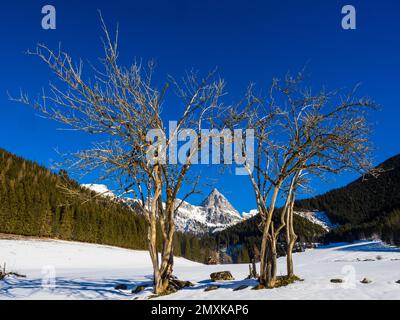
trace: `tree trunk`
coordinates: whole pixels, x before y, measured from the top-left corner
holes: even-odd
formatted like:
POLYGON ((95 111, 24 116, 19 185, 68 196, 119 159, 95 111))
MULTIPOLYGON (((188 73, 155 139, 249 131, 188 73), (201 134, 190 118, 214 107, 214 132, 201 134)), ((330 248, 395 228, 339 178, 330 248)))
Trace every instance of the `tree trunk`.
POLYGON ((273 288, 276 282, 277 266, 277 252, 276 248, 277 240, 274 234, 273 228, 271 224, 270 231, 266 238, 266 245, 265 256, 262 261, 264 261, 262 270, 260 266, 260 284, 262 284, 268 288, 273 288))
POLYGON ((172 244, 166 243, 164 235, 163 238, 163 249, 161 253, 161 267, 159 263, 159 257, 157 249, 157 223, 158 219, 164 219, 159 209, 163 210, 160 207, 161 182, 159 167, 156 165, 154 172, 155 182, 156 186, 154 194, 151 200, 149 216, 148 236, 149 244, 149 251, 153 267, 153 274, 154 278, 153 280, 154 294, 164 294, 168 287, 170 278, 172 271, 172 267, 171 263, 173 262, 169 248, 172 247, 172 244))
POLYGON ((296 239, 294 238, 295 239, 291 239, 287 247, 287 276, 290 278, 294 276, 293 256, 293 249, 296 239))
POLYGON ((262 239, 261 245, 260 258, 260 284, 266 285, 268 276, 266 275, 268 274, 267 269, 267 254, 268 248, 267 250, 268 242, 268 234, 267 229, 270 227, 267 227, 265 223, 264 225, 262 239))
POLYGON ((165 268, 163 271, 157 268, 157 272, 155 272, 154 289, 154 293, 157 294, 162 294, 166 292, 169 286, 169 282, 172 276, 173 266, 173 255, 171 254, 169 258, 165 268))
POLYGON ((148 229, 149 251, 152 263, 153 269, 153 277, 154 293, 157 294, 163 292, 163 288, 160 270, 159 267, 159 259, 157 249, 156 227, 156 223, 157 222, 152 219, 151 218, 148 229))
POLYGON ((289 277, 293 277, 294 275, 293 252, 293 249, 297 239, 297 236, 294 230, 293 221, 294 208, 295 192, 293 192, 293 193, 290 205, 288 209, 287 216, 287 230, 286 234, 287 242, 287 276, 289 277))
POLYGON ((271 224, 270 233, 268 239, 268 244, 267 265, 267 276, 265 285, 269 288, 274 288, 276 283, 277 265, 277 252, 276 248, 277 242, 274 232, 273 224, 272 226, 271 224))
POLYGON ((275 187, 273 195, 271 199, 271 204, 268 210, 268 214, 267 219, 264 223, 263 233, 261 245, 260 262, 260 284, 261 284, 269 288, 271 288, 275 285, 276 277, 277 254, 276 249, 276 238, 274 234, 272 218, 274 211, 276 201, 280 187, 280 183, 275 187))

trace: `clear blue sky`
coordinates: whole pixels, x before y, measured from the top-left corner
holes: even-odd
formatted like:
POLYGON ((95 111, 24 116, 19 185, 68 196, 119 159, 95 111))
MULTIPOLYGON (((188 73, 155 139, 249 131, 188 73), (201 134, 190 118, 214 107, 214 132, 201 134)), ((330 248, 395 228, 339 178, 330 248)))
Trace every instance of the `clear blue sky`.
MULTIPOLYGON (((400 83, 399 79, 400 71, 400 3, 394 0, 326 1, 305 0, 253 1, 187 1, 183 0, 155 1, 29 1, 16 0, 1 3, 0 12, 0 37, 2 44, 0 55, 0 146, 14 153, 48 166, 52 159, 58 159, 54 149, 58 147, 61 151, 72 151, 86 145, 91 139, 81 134, 56 130, 58 125, 37 116, 33 110, 8 101, 6 91, 17 94, 20 88, 34 95, 46 85, 49 74, 45 66, 32 57, 24 55, 24 51, 35 46, 38 41, 55 47, 59 42, 75 56, 94 61, 101 52, 100 32, 97 9, 101 9, 109 27, 120 23, 120 46, 123 63, 139 56, 145 60, 155 58, 158 64, 157 73, 161 78, 168 74, 179 76, 189 69, 210 70, 217 66, 221 75, 227 80, 229 94, 236 100, 250 81, 256 82, 259 87, 266 87, 273 76, 282 76, 288 71, 298 71, 307 63, 311 81, 317 87, 325 85, 329 88, 351 87, 357 83, 362 82, 360 93, 372 96, 383 108, 372 117, 375 127, 373 138, 376 147, 375 164, 387 158, 400 152, 399 107, 400 83), (41 26, 41 6, 52 3, 57 9, 57 30, 43 30, 41 26), (342 30, 341 25, 341 7, 346 4, 355 5, 357 12, 357 30, 342 30)), ((247 177, 237 177, 226 174, 222 178, 215 169, 206 169, 204 176, 219 179, 215 184, 241 212, 255 207, 247 177)), ((352 180, 355 175, 345 175, 328 184, 316 182, 313 188, 319 193, 344 184, 352 180)), ((197 202, 204 196, 195 196, 191 202, 197 202)))

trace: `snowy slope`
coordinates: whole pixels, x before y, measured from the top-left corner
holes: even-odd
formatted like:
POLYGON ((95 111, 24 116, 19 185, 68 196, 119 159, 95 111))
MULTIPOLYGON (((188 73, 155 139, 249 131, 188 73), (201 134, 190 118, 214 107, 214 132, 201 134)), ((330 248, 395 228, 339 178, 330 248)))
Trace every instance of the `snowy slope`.
POLYGON ((242 215, 243 219, 248 219, 258 214, 258 210, 256 209, 252 209, 248 212, 242 212, 242 215))
POLYGON ((102 196, 108 197, 111 198, 116 198, 115 194, 111 191, 110 191, 106 185, 102 184, 83 184, 81 185, 84 189, 85 188, 100 194, 102 196))
MULTIPOLYGON (((338 226, 334 224, 333 224, 328 217, 325 212, 315 211, 295 211, 294 213, 310 221, 315 224, 319 225, 327 231, 328 231, 338 226)), ((248 212, 243 212, 242 215, 243 219, 248 219, 258 214, 258 210, 257 209, 253 209, 248 212)))
MULTIPOLYGON (((244 264, 230 265, 203 265, 180 258, 175 259, 174 273, 180 278, 192 281, 196 287, 182 290, 174 294, 162 297, 164 299, 341 299, 400 299, 400 285, 395 282, 400 279, 400 249, 387 247, 378 242, 362 242, 354 244, 341 244, 309 250, 303 253, 294 253, 295 271, 304 281, 285 287, 269 290, 253 290, 249 287, 240 291, 232 291, 238 286, 244 284, 251 286, 255 285, 255 280, 242 280, 247 276, 248 266, 244 264), (204 293, 204 288, 210 285, 209 273, 229 269, 237 280, 220 282, 220 289, 204 293), (329 282, 333 278, 343 278, 345 283, 337 284, 329 282), (365 277, 371 280, 370 284, 359 283, 365 277)), ((138 284, 151 283, 151 263, 147 252, 124 249, 100 245, 51 240, 4 240, 0 241, 0 264, 6 262, 8 270, 26 274, 27 278, 10 278, 0 281, 0 299, 146 299, 151 293, 151 287, 140 294, 132 294, 130 290, 138 284), (128 290, 114 290, 115 284, 127 284, 128 290)), ((285 259, 280 257, 278 274, 285 274, 285 259)))
POLYGON ((312 222, 319 225, 325 229, 327 231, 333 229, 338 226, 334 224, 333 224, 328 217, 325 212, 317 211, 298 211, 294 213, 312 222))

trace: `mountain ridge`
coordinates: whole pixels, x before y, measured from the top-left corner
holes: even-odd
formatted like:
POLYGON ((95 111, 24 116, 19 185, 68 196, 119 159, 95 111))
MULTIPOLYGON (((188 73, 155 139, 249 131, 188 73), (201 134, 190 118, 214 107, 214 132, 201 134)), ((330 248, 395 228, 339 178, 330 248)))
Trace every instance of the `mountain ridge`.
MULTIPOLYGON (((193 205, 186 201, 183 201, 179 199, 176 200, 176 207, 179 207, 175 216, 175 220, 176 230, 182 232, 192 233, 197 235, 210 233, 222 230, 242 221, 245 219, 232 205, 228 200, 218 189, 214 188, 203 200, 200 205, 193 205)), ((104 184, 83 184, 81 186, 97 193, 112 200, 121 200, 133 208, 136 208, 135 203, 137 200, 129 198, 121 198, 117 196, 104 184)))

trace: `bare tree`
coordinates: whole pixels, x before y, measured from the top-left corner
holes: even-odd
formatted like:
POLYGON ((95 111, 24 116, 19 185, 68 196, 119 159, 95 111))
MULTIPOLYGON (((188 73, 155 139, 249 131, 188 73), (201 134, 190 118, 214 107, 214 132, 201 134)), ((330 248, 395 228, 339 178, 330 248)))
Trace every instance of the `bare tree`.
POLYGON ((256 153, 254 171, 249 170, 249 175, 255 194, 258 209, 262 219, 261 229, 263 233, 261 249, 260 283, 267 287, 274 287, 276 283, 277 259, 276 245, 278 236, 283 227, 287 226, 288 251, 288 274, 293 276, 292 250, 297 237, 293 228, 293 208, 297 189, 306 172, 322 176, 328 173, 337 174, 344 171, 351 170, 366 172, 371 168, 369 135, 370 131, 367 119, 367 111, 377 106, 369 99, 355 97, 355 90, 343 96, 337 91, 329 92, 322 90, 315 94, 309 89, 301 87, 303 76, 300 72, 295 78, 288 74, 284 81, 273 80, 267 99, 258 99, 250 92, 247 97, 248 102, 244 108, 233 110, 229 120, 232 126, 240 124, 255 130, 256 144, 256 153), (275 226, 273 220, 277 199, 284 190, 285 182, 288 186, 286 202, 282 213, 280 225, 275 226))
POLYGON ((379 170, 373 169, 371 159, 372 147, 370 141, 370 126, 367 119, 368 111, 376 109, 376 105, 372 100, 365 98, 355 98, 356 88, 344 96, 340 96, 338 91, 330 92, 323 90, 313 95, 310 89, 304 89, 300 87, 302 79, 301 74, 299 77, 289 79, 282 91, 287 98, 290 107, 286 117, 286 126, 290 128, 291 134, 290 142, 296 155, 296 159, 287 194, 287 200, 282 214, 287 214, 283 221, 286 228, 287 252, 287 277, 294 276, 292 253, 297 236, 294 230, 293 221, 294 207, 297 190, 301 188, 309 190, 307 183, 311 182, 305 176, 315 176, 322 179, 328 174, 339 174, 345 171, 354 171, 363 175, 368 174, 375 177, 379 174, 379 170))
POLYGON ((54 51, 42 44, 38 45, 35 51, 27 52, 45 62, 58 81, 49 83, 49 94, 43 92, 37 100, 31 100, 25 93, 15 100, 34 107, 43 115, 73 129, 97 136, 95 142, 91 148, 74 153, 64 164, 69 170, 76 170, 81 173, 93 172, 99 174, 100 178, 117 181, 123 194, 133 193, 148 222, 148 241, 154 276, 154 292, 159 294, 167 292, 173 268, 173 238, 175 230, 174 215, 180 204, 177 197, 184 183, 193 182, 189 192, 182 196, 182 201, 195 191, 197 178, 187 175, 198 147, 197 142, 193 142, 182 162, 170 163, 166 160, 167 150, 181 131, 188 128, 199 133, 203 122, 210 122, 219 111, 214 110, 221 107, 219 100, 223 94, 224 82, 211 73, 202 80, 193 72, 189 73, 180 81, 170 78, 158 89, 153 80, 154 64, 150 62, 147 67, 136 61, 128 67, 121 66, 118 59, 118 30, 113 41, 101 17, 104 34, 104 55, 98 68, 93 66, 85 74, 82 61, 75 63, 71 56, 62 50, 54 51), (180 101, 177 106, 175 101, 164 114, 163 110, 168 107, 167 93, 171 85, 180 101), (177 120, 175 129, 170 133, 166 121, 175 114, 177 120), (150 130, 158 130, 162 135, 150 142, 148 134, 150 130), (158 230, 161 230, 161 253, 157 249, 158 230))

